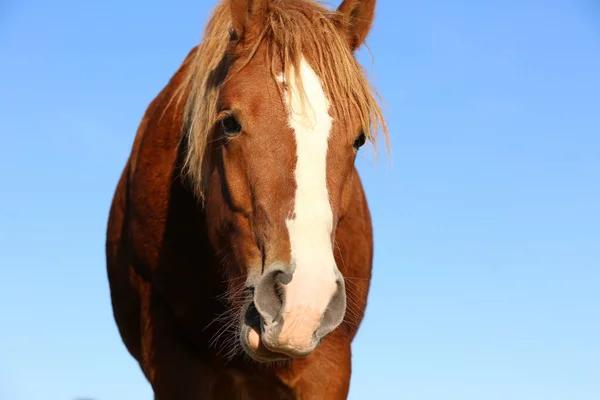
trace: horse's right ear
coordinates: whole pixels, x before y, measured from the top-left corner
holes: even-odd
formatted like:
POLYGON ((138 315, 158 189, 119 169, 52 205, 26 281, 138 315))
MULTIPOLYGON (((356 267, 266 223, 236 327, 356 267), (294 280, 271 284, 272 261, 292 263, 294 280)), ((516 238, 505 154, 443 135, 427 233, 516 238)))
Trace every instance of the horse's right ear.
POLYGON ((240 38, 249 34, 258 33, 260 30, 268 11, 269 0, 230 0, 230 4, 233 28, 237 37, 240 38))

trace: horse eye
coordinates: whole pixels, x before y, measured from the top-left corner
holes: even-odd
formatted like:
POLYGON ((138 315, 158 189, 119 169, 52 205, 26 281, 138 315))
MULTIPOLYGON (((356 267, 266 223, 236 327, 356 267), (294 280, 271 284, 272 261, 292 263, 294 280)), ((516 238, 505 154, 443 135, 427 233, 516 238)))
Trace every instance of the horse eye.
POLYGON ((356 139, 354 142, 353 146, 356 151, 366 143, 366 136, 363 131, 361 133, 356 139))
POLYGON ((223 128, 224 133, 227 135, 235 135, 241 132, 241 126, 233 116, 229 116, 220 121, 223 128))

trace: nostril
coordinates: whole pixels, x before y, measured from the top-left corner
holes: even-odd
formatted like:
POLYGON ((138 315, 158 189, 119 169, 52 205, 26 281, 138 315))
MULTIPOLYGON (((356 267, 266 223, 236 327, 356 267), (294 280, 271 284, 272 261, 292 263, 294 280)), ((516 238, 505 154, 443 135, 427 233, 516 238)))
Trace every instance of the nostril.
POLYGON ((273 323, 280 314, 283 303, 283 295, 280 289, 281 285, 288 284, 292 278, 292 273, 285 270, 282 267, 278 266, 267 271, 259 281, 255 288, 254 295, 254 301, 256 309, 263 319, 265 324, 269 325, 273 323))
POLYGON ((315 339, 319 341, 336 328, 343 322, 345 315, 347 303, 344 278, 339 271, 335 271, 338 278, 336 281, 337 287, 335 292, 323 316, 320 324, 315 333, 315 339))

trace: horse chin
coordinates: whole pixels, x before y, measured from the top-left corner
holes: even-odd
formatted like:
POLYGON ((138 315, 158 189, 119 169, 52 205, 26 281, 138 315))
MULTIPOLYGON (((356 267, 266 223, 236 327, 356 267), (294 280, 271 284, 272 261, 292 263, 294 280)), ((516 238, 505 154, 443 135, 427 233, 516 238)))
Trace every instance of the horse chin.
POLYGON ((243 324, 241 331, 241 336, 242 348, 249 357, 258 362, 262 363, 279 362, 291 360, 291 357, 281 353, 274 352, 265 347, 262 341, 260 332, 256 330, 256 328, 243 324))

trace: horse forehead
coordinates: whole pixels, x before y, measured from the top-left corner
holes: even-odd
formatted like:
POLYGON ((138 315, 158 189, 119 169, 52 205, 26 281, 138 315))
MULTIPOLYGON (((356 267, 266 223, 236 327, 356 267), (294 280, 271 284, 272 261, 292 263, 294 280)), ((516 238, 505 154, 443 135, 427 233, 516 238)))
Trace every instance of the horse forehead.
POLYGON ((301 56, 297 67, 298 71, 292 68, 287 79, 282 71, 275 77, 279 84, 283 85, 286 108, 290 125, 297 131, 300 130, 305 133, 322 134, 329 136, 331 129, 330 100, 324 89, 321 77, 317 73, 304 56, 301 56))

